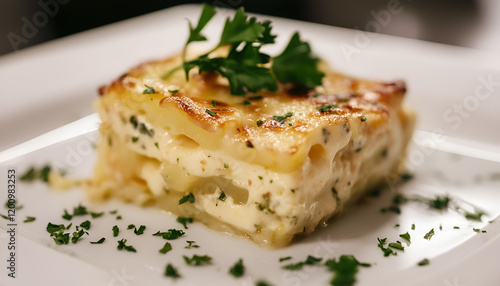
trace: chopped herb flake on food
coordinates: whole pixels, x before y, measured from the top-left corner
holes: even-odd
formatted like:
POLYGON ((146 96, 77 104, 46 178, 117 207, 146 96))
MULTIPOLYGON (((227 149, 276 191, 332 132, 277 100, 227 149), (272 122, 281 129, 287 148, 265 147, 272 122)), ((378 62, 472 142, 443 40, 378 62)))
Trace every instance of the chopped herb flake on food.
POLYGON ((240 277, 244 275, 245 269, 244 264, 243 266, 243 261, 241 258, 229 269, 229 273, 233 275, 235 277, 240 277))
POLYGON ((256 121, 257 126, 261 126, 263 123, 264 122, 260 119, 256 121))
POLYGON ((188 218, 180 216, 176 220, 183 225, 185 229, 188 229, 187 224, 187 223, 191 223, 193 222, 193 218, 188 218))
POLYGON ((155 89, 147 85, 145 85, 146 88, 143 92, 143 94, 151 94, 155 93, 155 89))
POLYGON ((184 203, 188 202, 192 204, 195 203, 195 198, 193 194, 191 193, 189 193, 189 194, 183 197, 179 200, 179 205, 183 204, 184 203))
POLYGON ((186 233, 182 230, 170 229, 166 232, 161 232, 159 231, 152 235, 155 236, 160 236, 164 239, 169 240, 174 240, 180 237, 186 233))
POLYGON ((386 257, 392 254, 393 255, 397 255, 396 251, 395 253, 391 248, 386 248, 384 247, 387 242, 387 238, 382 238, 384 239, 377 238, 378 242, 378 246, 383 252, 385 257, 386 257))
POLYGON ((329 111, 334 108, 338 108, 339 107, 335 104, 330 104, 326 105, 321 105, 316 107, 316 109, 320 111, 321 113, 325 113, 329 111))
POLYGON ((208 109, 206 109, 206 114, 207 112, 210 116, 214 117, 218 114, 217 113, 212 111, 208 109))
POLYGON ((146 226, 144 225, 142 225, 138 228, 140 229, 134 228, 134 234, 138 235, 142 235, 143 234, 145 229, 146 229, 146 226))
POLYGON ((411 242, 411 238, 409 233, 407 232, 403 234, 401 234, 398 236, 404 239, 409 242, 411 242))
POLYGON ((212 258, 206 255, 201 256, 195 255, 194 254, 192 258, 190 258, 187 256, 183 256, 184 260, 185 260, 186 264, 193 266, 199 266, 204 265, 211 264, 211 262, 212 258))
POLYGON ((225 201, 226 197, 226 196, 225 192, 221 191, 221 193, 219 197, 218 198, 219 200, 224 201, 225 201))
POLYGON ((102 238, 95 242, 92 242, 91 240, 90 244, 102 244, 105 240, 105 239, 103 236, 102 238))
POLYGON ((291 270, 299 270, 303 268, 303 266, 308 265, 313 265, 318 263, 321 262, 322 258, 317 258, 309 255, 305 261, 296 263, 290 264, 283 266, 284 269, 291 270))
POLYGON ((83 229, 78 230, 80 231, 74 232, 73 233, 73 238, 72 236, 71 240, 74 244, 78 242, 78 241, 85 233, 83 229))
POLYGON ((113 237, 117 237, 119 233, 119 229, 117 225, 115 225, 115 227, 114 225, 112 229, 113 233, 113 237))
POLYGON ((427 233, 425 234, 424 239, 430 240, 434 234, 435 234, 434 229, 432 229, 427 233))
POLYGON ((388 247, 390 247, 394 249, 404 251, 404 248, 400 241, 395 241, 397 242, 392 242, 388 244, 388 247))
POLYGON ((290 256, 286 256, 288 257, 283 257, 279 259, 279 263, 280 262, 286 261, 292 259, 292 257, 290 256))
POLYGON ((83 229, 89 230, 91 225, 91 222, 88 220, 85 221, 80 224, 80 227, 85 228, 83 229))
POLYGON ((170 277, 176 279, 181 277, 177 270, 169 263, 166 268, 165 272, 165 276, 170 277))
POLYGON ((162 249, 159 250, 160 253, 165 254, 171 250, 172 250, 172 247, 170 243, 168 242, 166 242, 164 246, 163 245, 162 249))
POLYGON ((125 250, 129 252, 137 252, 135 248, 132 246, 130 246, 126 245, 127 240, 125 239, 121 239, 118 243, 117 249, 120 250, 125 250))
POLYGON ((36 220, 36 219, 35 217, 27 216, 25 220, 22 222, 27 223, 32 222, 36 220))
POLYGON ((419 263, 418 261, 418 266, 424 266, 429 264, 431 262, 427 259, 425 259, 421 260, 419 263))
POLYGON ((92 218, 96 218, 100 217, 105 213, 103 212, 98 213, 90 212, 90 214, 92 218))
POLYGON ((194 248, 199 248, 199 245, 197 245, 196 246, 195 241, 186 241, 188 244, 185 248, 189 249, 194 248))
POLYGON ((368 263, 362 263, 357 260, 354 256, 350 255, 341 255, 339 260, 333 259, 328 260, 325 264, 330 271, 334 273, 334 278, 330 281, 330 285, 337 286, 351 286, 355 284, 356 280, 356 274, 360 267, 369 267, 372 265, 368 263))
POLYGON ((286 122, 287 118, 289 118, 293 116, 293 112, 289 112, 287 113, 283 116, 276 116, 278 115, 273 116, 273 119, 278 122, 282 124, 284 124, 286 122))

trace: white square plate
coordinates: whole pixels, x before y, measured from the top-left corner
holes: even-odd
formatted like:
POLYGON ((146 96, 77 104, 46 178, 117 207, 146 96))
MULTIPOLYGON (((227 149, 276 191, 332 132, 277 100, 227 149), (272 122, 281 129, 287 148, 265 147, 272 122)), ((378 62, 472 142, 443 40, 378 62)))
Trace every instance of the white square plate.
MULTIPOLYGON (((16 196, 22 208, 16 212, 16 279, 7 276, 10 238, 8 222, 0 218, 0 285, 167 285, 173 281, 163 275, 168 262, 176 267, 183 276, 175 281, 175 285, 255 285, 255 281, 262 279, 274 285, 328 285, 333 275, 323 266, 307 266, 298 272, 281 269, 286 263, 302 261, 309 255, 329 259, 352 253, 359 261, 372 263, 371 268, 360 268, 356 285, 497 285, 500 275, 496 269, 500 262, 500 222, 492 222, 500 213, 500 139, 498 109, 500 105, 500 61, 498 57, 471 50, 314 24, 262 16, 273 20, 274 32, 279 35, 277 47, 270 50, 272 54, 281 49, 295 30, 311 43, 316 53, 339 71, 356 76, 383 80, 404 79, 409 87, 407 100, 419 113, 419 125, 409 153, 410 169, 414 175, 413 180, 385 191, 377 198, 366 198, 329 222, 328 226, 286 248, 275 250, 263 249, 246 240, 213 231, 197 223, 190 224, 185 236, 171 242, 174 250, 164 255, 157 252, 166 241, 152 235, 155 231, 182 227, 172 215, 155 209, 138 207, 113 201, 100 205, 93 205, 86 201, 82 189, 62 192, 51 190, 44 184, 16 182, 16 196), (80 203, 95 212, 107 212, 101 218, 79 217, 72 220, 75 225, 89 218, 92 222, 89 234, 76 244, 56 246, 45 229, 48 222, 69 224, 60 216, 80 203), (380 208, 390 205, 395 192, 432 198, 447 194, 464 207, 475 206, 487 212, 482 222, 466 220, 460 212, 451 210, 440 212, 414 201, 403 205, 401 214, 381 213, 380 208), (395 241, 408 230, 412 243, 396 256, 385 257, 377 245, 377 237, 395 241), (196 267, 187 266, 181 256, 194 254, 213 256, 212 265, 196 267), (228 274, 228 268, 242 257, 247 270, 245 276, 237 279, 228 274), (137 253, 117 251, 117 241, 122 238, 137 249, 137 253), (139 236, 127 229, 128 224, 147 225, 145 233, 139 236), (187 240, 196 241, 200 248, 186 250, 187 240), (111 229, 115 225, 120 226, 120 235, 113 238, 111 229), (422 238, 432 227, 436 234, 429 240, 422 238), (424 258, 431 260, 429 265, 420 267, 416 264, 424 258), (108 212, 116 209, 123 218, 119 220, 108 212), (90 245, 101 237, 107 238, 102 245, 90 245), (33 223, 22 223, 27 216, 37 217, 33 223), (292 260, 280 263, 279 257, 292 256, 292 260)), ((7 177, 9 169, 15 169, 18 179, 31 165, 40 166, 46 163, 65 169, 70 177, 87 177, 91 175, 95 157, 92 147, 97 135, 98 117, 90 115, 98 86, 109 82, 131 67, 144 61, 173 55, 181 50, 187 35, 186 18, 196 21, 201 6, 186 5, 161 11, 51 42, 0 58, 0 78, 4 79, 2 90, 0 154, 1 202, 7 201, 7 177), (81 120, 48 133, 42 134, 84 116, 81 120)), ((206 29, 208 37, 214 39, 229 12, 223 10, 206 29)), ((7 214, 2 202, 0 213, 7 214)))

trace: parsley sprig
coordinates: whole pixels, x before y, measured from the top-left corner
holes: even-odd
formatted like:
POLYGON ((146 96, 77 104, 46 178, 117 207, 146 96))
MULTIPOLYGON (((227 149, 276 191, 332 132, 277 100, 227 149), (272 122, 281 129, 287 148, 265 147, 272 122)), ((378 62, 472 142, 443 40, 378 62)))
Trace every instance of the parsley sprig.
MULTIPOLYGON (((270 21, 259 21, 254 17, 248 17, 243 8, 238 9, 232 19, 228 18, 225 23, 219 43, 211 50, 195 59, 188 61, 186 59, 187 48, 190 43, 208 41, 202 33, 203 29, 216 13, 214 6, 205 4, 200 17, 196 26, 189 22, 189 36, 182 53, 183 64, 182 64, 187 80, 189 80, 189 71, 197 66, 200 74, 206 72, 216 72, 229 81, 230 91, 232 95, 243 95, 249 92, 256 92, 261 90, 276 91, 278 87, 276 82, 288 83, 301 90, 313 88, 321 83, 324 74, 317 69, 318 58, 314 57, 308 43, 301 40, 298 33, 294 34, 284 51, 279 55, 273 58, 272 68, 266 66, 271 60, 270 56, 260 51, 262 46, 275 43, 276 35, 271 34, 272 27, 270 21), (229 47, 229 54, 225 57, 209 57, 211 53, 222 47, 229 47)), ((165 79, 180 68, 175 68, 161 77, 165 79)))

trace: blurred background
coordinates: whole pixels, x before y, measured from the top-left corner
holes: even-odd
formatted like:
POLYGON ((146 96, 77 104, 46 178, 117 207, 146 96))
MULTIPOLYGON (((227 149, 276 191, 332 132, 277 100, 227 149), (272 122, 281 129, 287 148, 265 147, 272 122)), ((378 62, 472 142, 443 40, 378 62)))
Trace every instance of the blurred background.
POLYGON ((366 30, 387 34, 477 49, 497 53, 500 49, 500 0, 366 0, 343 1, 323 0, 220 0, 198 1, 162 0, 103 0, 99 1, 85 0, 0 0, 0 55, 6 54, 48 41, 129 18, 181 4, 207 2, 219 7, 236 8, 243 6, 250 12, 290 18, 353 29, 366 30))

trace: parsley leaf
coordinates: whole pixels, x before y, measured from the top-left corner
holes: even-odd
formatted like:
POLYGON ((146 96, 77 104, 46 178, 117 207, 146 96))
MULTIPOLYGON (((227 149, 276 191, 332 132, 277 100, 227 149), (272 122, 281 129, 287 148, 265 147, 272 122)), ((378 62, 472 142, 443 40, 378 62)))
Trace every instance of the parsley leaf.
POLYGON ((71 240, 74 244, 77 243, 77 242, 83 235, 85 233, 83 229, 81 229, 77 232, 73 232, 73 238, 72 236, 71 240))
POLYGON ((130 252, 137 252, 135 248, 132 246, 127 246, 126 244, 127 240, 125 239, 121 239, 118 243, 117 249, 119 250, 123 250, 123 249, 130 252))
POLYGON ((243 260, 241 259, 239 259, 238 262, 237 262, 229 269, 229 273, 233 275, 235 277, 240 277, 244 275, 245 269, 244 265, 243 264, 243 260))
POLYGON ((95 242, 92 242, 91 240, 90 244, 102 244, 105 240, 105 239, 103 236, 102 238, 95 242))
POLYGON ((193 266, 199 266, 207 264, 211 264, 211 262, 212 258, 206 255, 203 256, 193 255, 192 259, 186 256, 183 256, 184 260, 185 260, 186 264, 193 266))
POLYGON ((64 228, 66 227, 62 224, 59 225, 53 224, 49 222, 46 228, 47 232, 50 232, 48 233, 52 234, 58 231, 66 229, 64 228))
POLYGON ((335 104, 329 104, 327 105, 321 105, 316 107, 316 109, 320 111, 322 113, 324 113, 330 111, 330 109, 339 107, 335 104))
MULTIPOLYGON (((400 237, 406 240, 411 243, 411 238, 409 233, 407 232, 403 234, 398 235, 400 236, 400 237)), ((412 229, 414 229, 413 227, 412 229)))
POLYGON ((370 267, 372 264, 364 263, 360 263, 354 256, 350 255, 342 255, 337 262, 336 259, 327 260, 325 264, 331 272, 335 273, 334 278, 330 282, 331 285, 336 286, 351 286, 355 284, 356 280, 355 276, 358 271, 359 266, 364 267, 370 267))
MULTIPOLYGON (((228 18, 224 26, 220 42, 218 46, 237 44, 243 42, 253 42, 259 39, 262 39, 265 28, 263 24, 255 21, 257 20, 253 17, 248 20, 243 8, 239 8, 236 12, 232 20, 232 21, 228 18)), ((266 36, 265 39, 269 39, 266 36)))
POLYGON ((384 239, 377 238, 378 242, 378 246, 383 252, 384 253, 384 257, 386 257, 392 254, 395 255, 397 255, 397 253, 392 250, 392 249, 384 247, 387 242, 387 238, 382 238, 384 239))
POLYGON ((278 122, 282 124, 284 124, 286 122, 287 118, 289 118, 293 116, 293 112, 288 112, 283 116, 276 116, 278 115, 273 116, 273 119, 278 122))
POLYGON ((389 243, 388 246, 389 247, 399 250, 404 251, 404 248, 400 241, 396 241, 396 242, 389 243))
POLYGON ((165 276, 170 277, 176 279, 181 277, 177 270, 169 263, 166 268, 165 272, 165 276))
POLYGON ((193 218, 188 218, 180 216, 181 217, 179 217, 175 220, 180 223, 184 226, 185 229, 188 229, 187 224, 187 223, 191 223, 193 222, 193 218))
POLYGON ((117 225, 115 225, 115 227, 114 225, 112 229, 113 233, 113 237, 117 237, 119 233, 119 229, 117 225))
POLYGON ((88 220, 85 221, 80 224, 81 227, 87 230, 89 230, 91 225, 91 222, 88 220))
POLYGON ((174 240, 184 235, 186 233, 182 230, 170 229, 166 232, 161 232, 159 231, 152 235, 155 236, 160 236, 164 239, 169 240, 174 240))
POLYGON ((200 16, 197 26, 193 28, 192 24, 189 20, 189 26, 190 32, 189 37, 186 44, 187 45, 192 42, 201 41, 207 41, 206 37, 201 34, 201 32, 206 25, 212 18, 215 14, 215 8, 212 6, 204 3, 202 13, 200 16))
POLYGON ((195 241, 186 241, 188 244, 189 245, 184 248, 188 249, 195 248, 199 248, 199 245, 197 245, 196 246, 195 241))
POLYGON ((224 191, 221 191, 221 193, 219 197, 218 198, 219 200, 224 201, 225 201, 226 197, 226 195, 224 191))
POLYGON ((143 92, 143 94, 153 94, 155 93, 155 89, 154 88, 147 85, 145 85, 146 89, 143 92))
POLYGON ((140 229, 134 228, 134 233, 137 235, 141 235, 143 234, 145 229, 146 229, 146 226, 144 225, 142 225, 138 228, 140 229))
POLYGON ((105 213, 103 212, 98 213, 90 212, 91 217, 93 218, 97 218, 103 215, 105 213))
POLYGON ((305 261, 292 264, 285 265, 283 268, 289 270, 298 270, 302 269, 303 266, 308 265, 313 265, 318 263, 321 262, 322 258, 317 258, 309 255, 305 261))
POLYGON ((273 63, 272 70, 279 82, 286 83, 292 83, 300 87, 311 89, 322 84, 323 73, 317 70, 317 64, 319 59, 313 56, 309 44, 306 42, 301 41, 299 34, 296 32, 292 37, 288 45, 281 54, 273 58, 273 63))
POLYGON ((27 223, 32 222, 36 220, 36 219, 35 217, 27 216, 27 218, 22 222, 27 223))
POLYGON ((193 203, 195 203, 195 198, 193 194, 191 193, 189 193, 189 194, 183 197, 179 200, 179 205, 183 204, 184 203, 188 202, 192 204, 193 203))
POLYGON ((434 228, 432 229, 427 233, 425 234, 424 239, 430 240, 435 233, 434 230, 434 228))
POLYGON ((165 254, 171 250, 172 250, 172 247, 170 243, 168 242, 166 242, 162 249, 159 250, 160 253, 165 254))
POLYGON ((418 266, 424 266, 429 264, 431 262, 427 259, 425 259, 421 260, 419 263, 418 261, 418 266))

